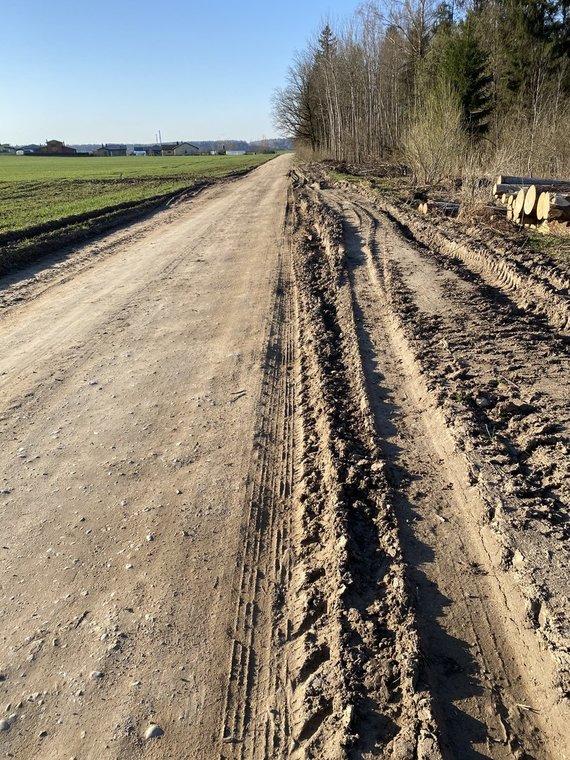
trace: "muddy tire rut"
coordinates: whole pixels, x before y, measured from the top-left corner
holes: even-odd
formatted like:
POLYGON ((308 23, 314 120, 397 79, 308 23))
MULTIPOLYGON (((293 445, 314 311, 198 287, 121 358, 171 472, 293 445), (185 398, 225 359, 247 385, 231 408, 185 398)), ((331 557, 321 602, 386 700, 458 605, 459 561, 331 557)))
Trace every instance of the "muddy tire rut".
POLYGON ((564 374, 566 337, 534 310, 526 311, 478 272, 408 239, 392 217, 349 193, 323 189, 298 174, 294 178, 295 241, 293 249, 294 286, 297 297, 299 361, 296 452, 297 471, 292 538, 296 563, 287 600, 291 619, 301 616, 286 645, 293 695, 291 757, 342 757, 548 758, 567 756, 567 641, 564 630, 567 451, 564 374), (540 454, 519 444, 524 426, 552 431, 542 436, 540 454), (545 562, 544 541, 557 553, 556 562, 545 562), (550 362, 548 378, 540 371, 550 362))
POLYGON ((532 633, 513 621, 524 619, 524 607, 504 591, 506 581, 487 552, 497 555, 498 547, 492 536, 481 535, 486 510, 472 483, 466 463, 458 456, 444 420, 432 400, 396 314, 390 310, 390 289, 396 287, 390 277, 385 245, 375 245, 375 227, 361 210, 341 204, 346 250, 355 310, 360 324, 359 338, 369 381, 369 393, 379 429, 383 432, 383 452, 388 462, 403 549, 412 584, 423 663, 422 676, 433 699, 443 750, 455 757, 477 757, 479 752, 494 758, 542 756, 545 735, 549 733, 539 715, 548 715, 552 709, 550 688, 536 694, 533 681, 539 682, 543 658, 532 633), (529 704, 537 705, 539 699, 542 709, 528 710, 529 704))

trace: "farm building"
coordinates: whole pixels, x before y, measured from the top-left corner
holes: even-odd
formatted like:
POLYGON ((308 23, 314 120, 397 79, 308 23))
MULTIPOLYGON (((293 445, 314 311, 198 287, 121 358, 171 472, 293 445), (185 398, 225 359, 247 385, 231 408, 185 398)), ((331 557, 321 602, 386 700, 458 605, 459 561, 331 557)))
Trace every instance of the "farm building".
POLYGON ((164 156, 168 156, 175 155, 174 151, 177 145, 177 143, 165 143, 160 146, 161 150, 161 155, 164 156))
POLYGON ((187 142, 177 142, 175 143, 163 144, 161 154, 162 156, 177 155, 175 156, 190 155, 195 155, 199 153, 199 148, 192 144, 187 142))
POLYGON ((40 147, 39 145, 35 144, 30 144, 28 145, 18 146, 17 151, 17 155, 31 155, 35 153, 40 147))
POLYGON ((197 155, 200 151, 198 147, 190 143, 186 142, 178 143, 174 149, 174 155, 180 156, 181 155, 197 155))
POLYGON ((64 142, 57 140, 50 140, 36 150, 35 153, 41 155, 76 155, 77 153, 76 149, 70 147, 65 145, 64 142))
POLYGON ((93 156, 104 157, 123 156, 127 156, 127 149, 126 145, 112 144, 102 144, 100 148, 97 149, 92 152, 93 156))
POLYGON ((16 148, 13 147, 8 144, 0 144, 0 155, 14 155, 16 152, 16 148))
POLYGON ((200 154, 200 149, 196 146, 188 142, 177 142, 175 143, 168 143, 149 145, 135 145, 133 151, 134 155, 161 156, 173 156, 196 155, 200 154))

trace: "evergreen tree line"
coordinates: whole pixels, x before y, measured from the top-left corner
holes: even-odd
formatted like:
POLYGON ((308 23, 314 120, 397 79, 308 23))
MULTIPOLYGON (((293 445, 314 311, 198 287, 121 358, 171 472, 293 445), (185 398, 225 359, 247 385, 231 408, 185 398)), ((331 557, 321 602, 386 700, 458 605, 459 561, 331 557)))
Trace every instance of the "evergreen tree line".
POLYGON ((357 163, 402 157, 424 181, 437 181, 457 168, 458 163, 495 160, 502 171, 545 171, 570 173, 570 0, 453 0, 435 5, 431 0, 388 0, 382 5, 372 1, 361 6, 347 23, 335 29, 328 23, 291 64, 286 86, 274 93, 274 115, 277 127, 314 155, 357 163))

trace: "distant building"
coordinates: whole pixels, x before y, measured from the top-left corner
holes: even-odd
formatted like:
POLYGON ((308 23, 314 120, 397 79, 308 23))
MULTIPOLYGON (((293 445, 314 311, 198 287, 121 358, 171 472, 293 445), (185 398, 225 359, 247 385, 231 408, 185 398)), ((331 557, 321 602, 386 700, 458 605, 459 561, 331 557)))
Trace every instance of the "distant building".
POLYGON ((160 156, 173 156, 196 155, 200 154, 200 148, 188 142, 177 142, 175 143, 167 143, 147 145, 135 145, 133 149, 133 155, 160 156))
POLYGON ((8 144, 0 144, 0 155, 15 155, 16 153, 16 148, 13 147, 8 144))
POLYGON ((161 145, 161 156, 170 156, 195 155, 200 152, 198 147, 187 142, 178 142, 174 143, 166 143, 161 145))
POLYGON ((199 153, 200 149, 196 146, 190 143, 186 142, 178 143, 174 149, 174 155, 180 156, 185 155, 195 155, 199 153))
POLYGON ((165 143, 160 146, 160 155, 165 156, 170 156, 175 155, 174 151, 176 147, 177 143, 165 143))
POLYGON ((247 151, 243 150, 227 150, 226 153, 226 155, 232 155, 236 156, 241 155, 245 155, 247 151))
POLYGON ((37 149, 34 153, 41 155, 76 155, 77 153, 76 149, 70 147, 65 145, 64 142, 57 140, 49 140, 46 144, 37 149))
POLYGON ((34 144, 29 144, 31 145, 18 146, 17 151, 17 155, 31 155, 35 153, 41 146, 34 144))
POLYGON ((126 145, 106 144, 91 152, 93 156, 106 157, 127 156, 127 149, 126 145))

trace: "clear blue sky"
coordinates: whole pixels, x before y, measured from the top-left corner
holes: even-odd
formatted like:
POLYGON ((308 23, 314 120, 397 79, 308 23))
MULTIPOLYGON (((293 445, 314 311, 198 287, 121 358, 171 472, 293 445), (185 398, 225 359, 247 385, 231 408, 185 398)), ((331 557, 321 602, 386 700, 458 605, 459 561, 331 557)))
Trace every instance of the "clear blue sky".
POLYGON ((277 136, 271 120, 271 96, 274 88, 282 85, 295 51, 304 48, 307 38, 319 28, 325 18, 342 19, 352 14, 360 0, 253 0, 246 2, 223 0, 174 0, 170 3, 123 0, 88 2, 77 0, 2 0, 0 16, 0 143, 38 143, 54 138, 76 143, 152 141, 160 128, 164 141, 182 139, 254 139, 277 136))

